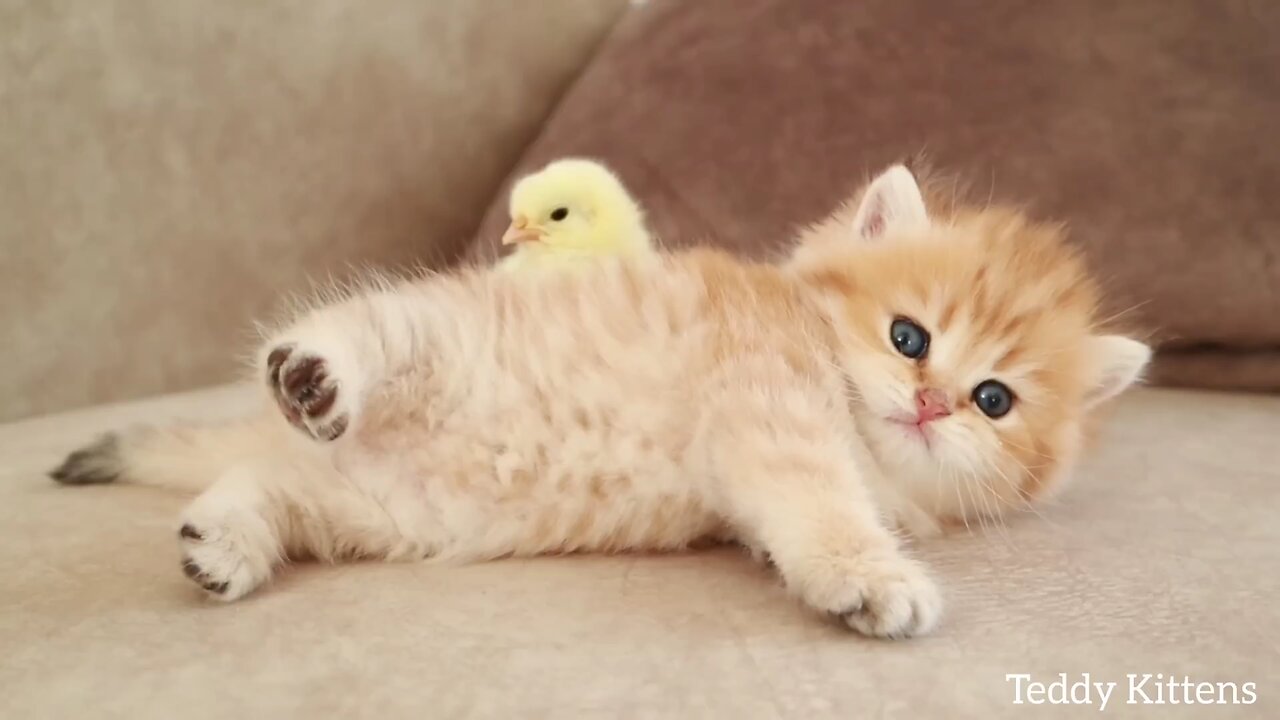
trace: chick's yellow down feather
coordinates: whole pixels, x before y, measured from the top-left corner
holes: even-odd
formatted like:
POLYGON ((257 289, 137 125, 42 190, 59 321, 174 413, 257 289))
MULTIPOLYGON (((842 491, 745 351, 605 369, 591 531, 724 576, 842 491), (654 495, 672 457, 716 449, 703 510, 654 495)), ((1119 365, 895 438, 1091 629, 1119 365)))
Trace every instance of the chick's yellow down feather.
POLYGON ((522 270, 575 265, 600 256, 647 253, 652 252, 652 243, 639 206, 616 175, 597 161, 571 158, 556 161, 517 182, 510 194, 511 224, 502 238, 503 245, 515 245, 513 252, 499 263, 503 270, 522 270))

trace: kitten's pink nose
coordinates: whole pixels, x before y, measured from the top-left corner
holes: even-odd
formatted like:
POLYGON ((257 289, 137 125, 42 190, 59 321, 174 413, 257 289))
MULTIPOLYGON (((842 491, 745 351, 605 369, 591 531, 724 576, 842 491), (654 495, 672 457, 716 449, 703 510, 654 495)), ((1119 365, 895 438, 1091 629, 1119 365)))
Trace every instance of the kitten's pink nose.
POLYGON ((919 390, 916 395, 916 404, 918 417, 917 423, 921 425, 926 424, 934 420, 950 415, 952 411, 948 400, 944 392, 934 388, 925 388, 919 390))

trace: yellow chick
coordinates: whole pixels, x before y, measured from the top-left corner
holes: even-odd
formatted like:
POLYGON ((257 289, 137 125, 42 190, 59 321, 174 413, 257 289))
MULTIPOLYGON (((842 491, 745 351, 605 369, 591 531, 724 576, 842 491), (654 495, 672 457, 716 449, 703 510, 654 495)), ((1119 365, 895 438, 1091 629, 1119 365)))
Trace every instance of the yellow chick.
POLYGON ((652 244, 639 205, 630 195, 617 176, 599 162, 582 159, 563 159, 551 163, 542 170, 521 179, 512 189, 509 203, 511 224, 501 239, 504 246, 515 245, 515 250, 498 265, 502 270, 521 270, 565 266, 608 255, 638 254, 652 252, 652 244))

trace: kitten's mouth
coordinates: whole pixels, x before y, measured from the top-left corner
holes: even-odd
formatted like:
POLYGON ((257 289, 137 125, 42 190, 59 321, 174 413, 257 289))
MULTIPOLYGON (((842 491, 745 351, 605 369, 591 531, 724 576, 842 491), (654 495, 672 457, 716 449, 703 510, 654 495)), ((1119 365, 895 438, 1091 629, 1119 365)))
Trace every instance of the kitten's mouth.
POLYGON ((925 447, 928 450, 932 449, 932 431, 928 428, 927 423, 921 423, 917 418, 903 415, 898 416, 891 416, 887 418, 889 423, 902 429, 908 437, 919 440, 925 447))

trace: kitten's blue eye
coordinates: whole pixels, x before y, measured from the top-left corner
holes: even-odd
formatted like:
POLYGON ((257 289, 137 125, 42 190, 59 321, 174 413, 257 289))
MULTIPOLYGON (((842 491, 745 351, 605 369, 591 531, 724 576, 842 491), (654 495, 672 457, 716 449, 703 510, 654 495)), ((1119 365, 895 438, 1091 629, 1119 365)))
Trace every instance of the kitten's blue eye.
POLYGON ((892 323, 890 329, 890 339, 895 348, 904 356, 913 359, 921 359, 927 354, 930 338, 929 333, 914 322, 905 318, 897 318, 892 323))
POLYGON ((972 396, 973 401, 986 416, 995 419, 1004 416, 1012 409, 1014 398, 1012 391, 1001 382, 994 380, 986 380, 975 387, 972 396))
POLYGON ((550 215, 550 220, 558 222, 564 220, 568 214, 568 209, 564 207, 560 207, 553 210, 550 215))

